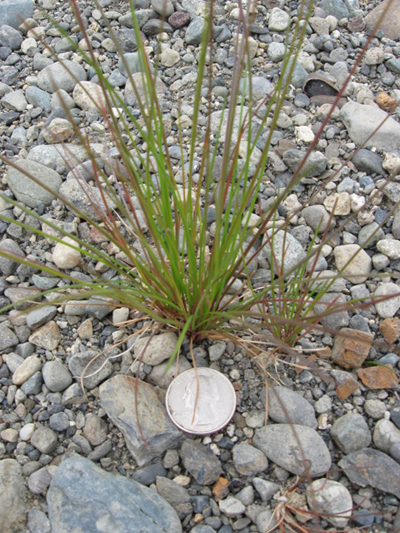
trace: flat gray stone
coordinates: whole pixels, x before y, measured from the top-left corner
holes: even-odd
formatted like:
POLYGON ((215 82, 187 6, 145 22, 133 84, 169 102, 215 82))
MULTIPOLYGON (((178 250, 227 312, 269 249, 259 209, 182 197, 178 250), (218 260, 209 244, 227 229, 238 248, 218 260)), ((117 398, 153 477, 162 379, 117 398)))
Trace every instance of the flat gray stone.
POLYGON ((101 404, 110 418, 123 434, 128 448, 140 467, 149 463, 153 458, 161 456, 167 449, 176 448, 183 439, 183 433, 176 428, 170 420, 163 405, 158 398, 156 393, 152 386, 142 381, 137 382, 135 378, 121 375, 116 375, 101 386, 99 391, 101 404))
POLYGON ((34 208, 41 204, 49 205, 56 196, 39 185, 40 182, 47 186, 51 191, 58 192, 62 181, 61 176, 55 171, 41 164, 32 161, 24 160, 18 160, 16 163, 20 170, 10 167, 8 171, 7 180, 9 186, 18 201, 29 207, 34 208), (39 183, 36 182, 28 177, 25 172, 30 173, 39 183))
POLYGON ((28 313, 26 317, 28 327, 32 329, 36 329, 49 321, 53 319, 57 312, 57 308, 54 306, 46 306, 34 310, 28 313))
POLYGON ((45 426, 39 426, 34 432, 31 438, 31 444, 39 451, 44 454, 48 454, 52 452, 56 449, 58 443, 57 436, 49 427, 45 426))
POLYGON ((182 529, 179 518, 171 506, 154 491, 145 487, 131 479, 105 472, 91 461, 78 456, 73 456, 63 461, 54 474, 47 496, 52 533, 97 533, 114 531, 120 533, 131 533, 133 529, 145 533, 181 533, 182 529))
POLYGON ((369 446, 371 442, 371 435, 369 427, 364 418, 359 413, 348 413, 335 421, 331 430, 331 435, 333 439, 342 451, 347 454, 360 450, 369 446))
POLYGON ((390 494, 394 494, 398 499, 400 496, 400 465, 386 454, 380 451, 366 447, 365 449, 349 454, 339 462, 339 467, 343 469, 348 478, 354 483, 363 487, 369 486, 390 494))
POLYGON ((0 521, 2 533, 12 533, 23 530, 26 516, 26 489, 24 480, 22 474, 22 468, 15 459, 4 459, 0 461, 0 521))
POLYGON ((328 449, 324 441, 315 430, 307 426, 303 426, 295 424, 272 424, 256 430, 253 440, 253 445, 263 451, 267 458, 286 470, 296 475, 301 475, 305 473, 311 476, 315 476, 322 475, 330 469, 331 465, 331 457, 328 449))
POLYGON ((46 67, 38 73, 37 83, 39 88, 50 93, 53 93, 60 89, 71 92, 79 81, 86 81, 86 72, 80 64, 69 60, 56 62, 46 67))
POLYGON ((349 100, 341 109, 340 116, 348 131, 349 136, 354 143, 359 146, 379 127, 378 130, 367 142, 367 146, 373 146, 380 150, 389 151, 397 149, 400 143, 400 124, 392 118, 387 119, 385 123, 379 128, 380 123, 388 116, 386 112, 377 107, 357 103, 349 100))
POLYGON ((269 387, 268 393, 269 399, 269 405, 268 414, 270 418, 276 422, 287 424, 292 423, 311 427, 315 429, 317 426, 317 422, 312 405, 299 394, 286 387, 269 387))
POLYGON ((373 441, 376 447, 376 448, 388 454, 393 444, 394 445, 400 446, 400 430, 391 420, 381 419, 376 423, 375 428, 373 434, 373 441))

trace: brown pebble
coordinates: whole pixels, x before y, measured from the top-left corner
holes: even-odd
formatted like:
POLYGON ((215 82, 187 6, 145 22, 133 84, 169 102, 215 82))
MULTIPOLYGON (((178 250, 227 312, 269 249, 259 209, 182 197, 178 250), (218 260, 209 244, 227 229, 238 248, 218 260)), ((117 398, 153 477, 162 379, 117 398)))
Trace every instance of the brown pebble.
POLYGON ((398 378, 395 372, 390 365, 386 366, 384 365, 380 365, 369 368, 357 370, 357 374, 358 376, 366 387, 370 389, 378 389, 397 388, 398 384, 398 378))
POLYGON ((354 379, 353 378, 349 378, 344 381, 345 382, 340 383, 336 389, 336 394, 340 401, 344 401, 345 400, 350 396, 358 389, 360 388, 360 384, 354 379))
POLYGON ((382 92, 380 93, 379 93, 375 100, 376 103, 380 108, 389 113, 393 112, 396 108, 397 107, 397 103, 395 99, 389 96, 387 93, 382 92))
POLYGON ((229 485, 227 479, 220 477, 216 483, 212 491, 216 501, 218 502, 223 499, 227 497, 229 493, 229 485))
POLYGON ((390 345, 394 344, 400 337, 400 320, 397 316, 392 318, 388 318, 382 321, 379 327, 383 335, 386 342, 390 345))

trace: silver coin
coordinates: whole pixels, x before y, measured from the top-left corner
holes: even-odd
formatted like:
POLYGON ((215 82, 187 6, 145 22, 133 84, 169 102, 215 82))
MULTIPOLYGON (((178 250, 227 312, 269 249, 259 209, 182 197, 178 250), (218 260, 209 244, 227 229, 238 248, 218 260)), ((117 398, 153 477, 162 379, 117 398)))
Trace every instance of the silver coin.
POLYGON ((189 433, 199 435, 207 435, 218 431, 227 425, 231 419, 236 409, 236 393, 231 383, 221 372, 205 367, 190 369, 181 373, 171 382, 166 395, 166 409, 173 423, 182 430, 189 433))

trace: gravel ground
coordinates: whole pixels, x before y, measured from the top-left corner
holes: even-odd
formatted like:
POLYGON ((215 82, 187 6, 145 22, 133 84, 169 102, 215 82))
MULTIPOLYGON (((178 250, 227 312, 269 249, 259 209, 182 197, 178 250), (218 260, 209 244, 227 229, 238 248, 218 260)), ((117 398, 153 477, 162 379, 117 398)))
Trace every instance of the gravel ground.
MULTIPOLYGON (((400 1, 394 0, 394 9, 374 39, 311 156, 311 170, 278 209, 281 219, 291 216, 285 267, 301 259, 321 221, 341 228, 321 257, 316 270, 328 273, 342 268, 353 253, 361 251, 325 297, 326 302, 395 294, 393 298, 362 309, 344 311, 323 321, 327 329, 345 329, 347 336, 309 335, 300 341, 304 357, 300 371, 282 362, 270 369, 268 424, 264 425, 265 389, 263 376, 249 358, 230 342, 206 342, 195 347, 196 364, 220 370, 233 382, 239 406, 229 426, 215 435, 192 439, 172 425, 162 404, 175 370, 163 372, 177 339, 175 333, 165 332, 152 339, 140 376, 145 382, 136 399, 133 384, 140 341, 112 347, 146 325, 139 315, 109 303, 53 306, 54 294, 48 293, 46 307, 21 314, 16 309, 0 315, 0 520, 2 531, 61 532, 133 531, 210 533, 265 532, 273 526, 278 508, 287 519, 292 505, 294 519, 308 527, 382 533, 400 531, 400 428, 399 373, 400 303, 398 276, 400 269, 400 127, 398 110, 358 153, 332 178, 334 174, 400 99, 400 1), (107 354, 96 359, 84 381, 86 398, 79 380, 88 362, 107 347, 107 354), (136 401, 142 416, 147 445, 143 441, 135 410, 136 401), (135 326, 117 326, 128 319, 137 319, 135 326)), ((59 100, 67 101, 75 123, 87 131, 103 167, 110 176, 117 156, 102 118, 76 81, 95 91, 96 73, 81 63, 66 39, 47 21, 50 15, 79 42, 81 38, 67 3, 56 0, 14 0, 0 3, 0 121, 2 154, 15 161, 85 211, 91 208, 59 153, 65 141, 68 153, 96 193, 93 175, 59 100), (38 37, 58 53, 77 79, 56 64, 38 37), (29 18, 20 27, 15 11, 29 18)), ((366 41, 380 1, 324 0, 318 1, 274 136, 266 174, 258 198, 264 211, 288 181, 329 110, 329 98, 307 95, 303 87, 308 75, 318 73, 331 85, 340 88, 366 41)), ((157 87, 165 119, 170 124, 169 151, 178 174, 180 153, 177 125, 179 98, 183 122, 190 131, 199 46, 203 24, 202 0, 167 1, 168 21, 161 36, 160 82, 157 87)), ((298 2, 264 0, 259 3, 251 38, 255 98, 261 100, 276 85, 284 56, 285 31, 296 21, 298 2)), ((90 282, 96 274, 114 275, 70 248, 33 234, 16 223, 0 222, 1 248, 42 261, 90 282)), ((111 254, 117 252, 48 192, 27 182, 21 173, 2 165, 1 191, 111 254)), ((212 89, 213 128, 229 90, 234 62, 233 45, 238 15, 237 2, 219 2, 215 10, 215 76, 212 89)), ((135 99, 99 12, 90 0, 79 3, 101 66, 135 112, 135 99)), ((63 286, 64 282, 2 257, 1 261, 0 302, 3 307, 37 292, 63 286)), ((100 1, 133 70, 139 66, 125 1, 100 1)), ((134 3, 148 47, 157 50, 162 0, 140 0, 134 3)), ((0 200, 1 215, 38 227, 38 221, 0 200)), ((257 261, 255 279, 269 279, 269 263, 265 257, 257 261)), ((191 368, 188 343, 183 344, 180 369, 191 368)), ((207 122, 205 113, 199 120, 200 138, 207 122)))

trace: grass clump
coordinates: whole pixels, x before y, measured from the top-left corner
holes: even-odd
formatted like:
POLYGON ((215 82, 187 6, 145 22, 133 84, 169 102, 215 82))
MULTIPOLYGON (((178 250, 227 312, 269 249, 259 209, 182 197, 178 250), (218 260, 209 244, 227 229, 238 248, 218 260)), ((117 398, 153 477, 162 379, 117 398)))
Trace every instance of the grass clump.
MULTIPOLYGON (((301 337, 316 329, 322 318, 343 309, 344 304, 333 301, 317 312, 318 307, 340 273, 316 281, 317 263, 324 245, 334 235, 329 222, 323 233, 318 227, 307 250, 300 253, 293 264, 287 265, 294 246, 288 225, 303 205, 285 218, 279 216, 280 207, 305 176, 305 170, 318 141, 317 135, 285 187, 276 197, 266 203, 260 200, 259 193, 266 185, 271 142, 282 117, 282 112, 313 8, 312 2, 300 2, 297 20, 286 37, 286 52, 280 79, 275 88, 262 99, 255 99, 250 32, 258 2, 249 3, 247 10, 238 2, 238 31, 234 41, 235 58, 228 98, 216 110, 212 101, 214 42, 213 14, 216 4, 212 1, 207 4, 202 40, 197 57, 197 74, 190 108, 177 100, 175 123, 163 112, 166 88, 158 76, 161 40, 153 62, 142 38, 132 0, 130 5, 137 46, 137 72, 132 72, 109 22, 104 20, 128 76, 127 87, 124 94, 114 87, 103 70, 76 0, 71 0, 70 4, 83 38, 80 47, 70 38, 80 59, 94 72, 97 85, 80 83, 80 88, 89 105, 100 113, 117 157, 112 162, 112 172, 107 173, 88 134, 75 125, 75 135, 87 152, 93 184, 88 184, 68 148, 64 153, 64 162, 70 169, 75 190, 83 194, 86 206, 79 206, 64 195, 47 187, 27 169, 22 171, 34 183, 47 190, 81 220, 86 221, 104 247, 93 244, 3 193, 2 199, 20 209, 33 224, 0 216, 5 222, 13 222, 37 235, 82 254, 84 266, 96 265, 91 281, 83 280, 51 265, 22 257, 3 249, 1 255, 65 280, 65 285, 50 289, 47 293, 59 293, 58 302, 94 299, 135 310, 152 321, 154 332, 166 327, 178 332, 179 340, 171 360, 177 355, 185 336, 189 336, 192 344, 207 339, 229 339, 254 354, 242 337, 243 333, 251 333, 253 339, 293 353, 292 348, 301 337), (265 265, 266 276, 259 278, 256 263, 265 265), (177 141, 172 154, 171 145, 177 141)), ((74 124, 73 116, 65 105, 69 121, 74 124)), ((325 119, 320 132, 329 120, 333 107, 325 119)), ((10 166, 19 169, 18 163, 7 161, 10 166)))

